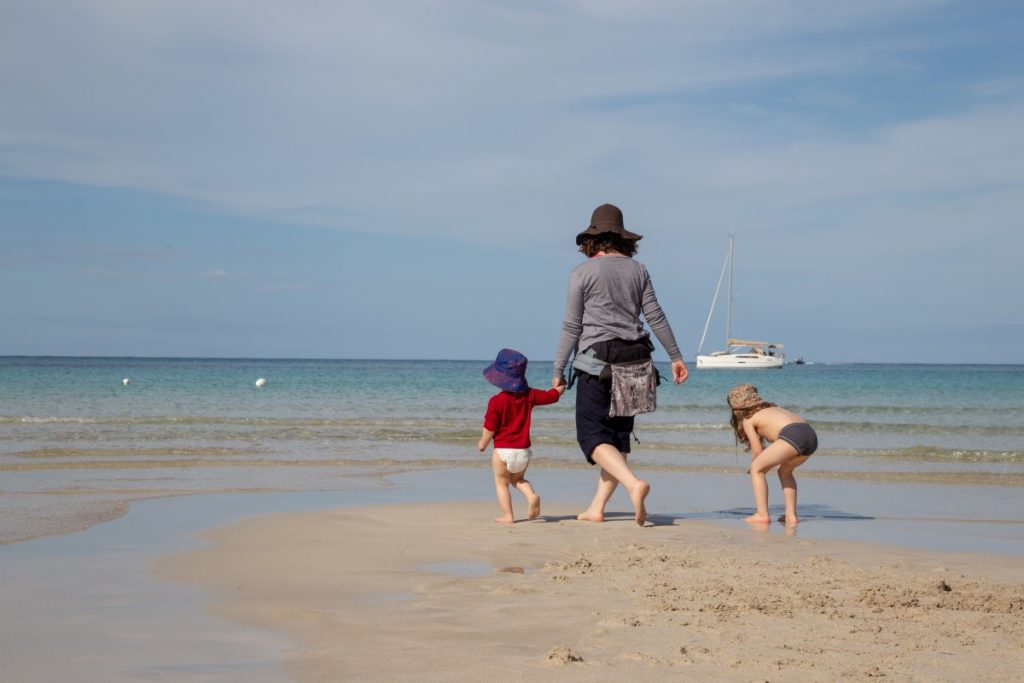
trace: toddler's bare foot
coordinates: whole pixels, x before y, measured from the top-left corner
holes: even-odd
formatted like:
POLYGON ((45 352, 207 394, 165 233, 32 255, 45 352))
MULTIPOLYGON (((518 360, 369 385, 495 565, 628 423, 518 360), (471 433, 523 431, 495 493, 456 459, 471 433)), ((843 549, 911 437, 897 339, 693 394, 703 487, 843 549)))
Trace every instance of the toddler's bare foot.
POLYGON ((646 520, 647 515, 645 505, 645 499, 650 491, 650 486, 647 481, 639 480, 638 483, 630 493, 630 497, 634 507, 635 513, 635 520, 639 526, 643 526, 646 520))
POLYGON ((577 515, 577 520, 582 521, 586 521, 600 523, 604 521, 604 516, 602 511, 589 509, 577 515))
POLYGON ((781 517, 779 521, 782 521, 786 527, 795 527, 799 524, 799 520, 796 515, 791 516, 785 516, 781 517))
POLYGON ((766 525, 770 524, 771 520, 770 516, 766 515, 761 515, 755 514, 745 518, 745 520, 748 524, 757 525, 766 525))
POLYGON ((540 509, 541 500, 539 496, 535 496, 532 498, 528 499, 528 516, 531 520, 539 517, 541 508, 540 509))
POLYGON ((498 517, 493 520, 496 523, 510 524, 514 523, 514 516, 510 515, 503 515, 498 517))

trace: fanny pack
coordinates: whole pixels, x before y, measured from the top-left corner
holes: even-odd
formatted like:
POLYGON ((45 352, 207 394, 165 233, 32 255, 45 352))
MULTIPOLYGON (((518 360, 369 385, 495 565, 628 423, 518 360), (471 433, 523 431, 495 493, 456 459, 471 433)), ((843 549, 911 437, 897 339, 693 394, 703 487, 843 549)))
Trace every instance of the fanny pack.
POLYGON ((656 409, 656 388, 658 384, 658 374, 652 360, 648 359, 623 363, 611 364, 611 397, 609 417, 628 416, 652 412, 656 409))
POLYGON ((572 367, 577 370, 597 377, 606 381, 612 377, 610 366, 616 364, 650 359, 655 345, 646 337, 631 341, 615 339, 597 342, 581 353, 577 354, 572 363, 572 367))
POLYGON ((654 411, 656 407, 656 388, 660 383, 660 376, 650 357, 654 347, 650 339, 645 337, 631 341, 615 339, 596 343, 575 357, 572 367, 576 370, 611 382, 611 396, 610 417, 631 416, 654 411))

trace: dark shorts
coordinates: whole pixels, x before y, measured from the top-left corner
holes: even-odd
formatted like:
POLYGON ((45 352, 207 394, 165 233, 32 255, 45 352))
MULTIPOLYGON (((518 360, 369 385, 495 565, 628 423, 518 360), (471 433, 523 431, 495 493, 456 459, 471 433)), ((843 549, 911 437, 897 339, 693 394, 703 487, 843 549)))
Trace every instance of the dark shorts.
POLYGON ((577 380, 576 403, 576 418, 577 440, 588 462, 593 465, 592 453, 596 447, 602 444, 610 444, 623 453, 630 453, 630 436, 633 431, 634 417, 609 417, 611 398, 611 380, 603 380, 585 373, 579 373, 577 380))
POLYGON ((806 423, 792 423, 783 428, 779 435, 779 439, 783 440, 792 445, 800 456, 809 456, 816 451, 818 444, 816 433, 812 427, 806 423))

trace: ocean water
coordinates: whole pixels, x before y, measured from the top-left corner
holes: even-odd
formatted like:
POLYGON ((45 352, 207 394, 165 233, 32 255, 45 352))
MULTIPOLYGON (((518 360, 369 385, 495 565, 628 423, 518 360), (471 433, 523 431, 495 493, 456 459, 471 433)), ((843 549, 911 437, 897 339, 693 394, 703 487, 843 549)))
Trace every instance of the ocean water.
MULTIPOLYGON (((338 492, 394 486, 397 474, 415 472, 434 484, 455 467, 478 473, 482 484, 464 495, 477 500, 494 496, 488 483, 489 456, 475 451, 487 398, 497 391, 480 377, 486 360, 329 360, 136 358, 2 357, 0 361, 0 545, 82 529, 124 514, 132 501, 181 495, 288 492, 338 492)), ((818 478, 811 488, 801 484, 801 507, 834 516, 830 502, 853 483, 863 503, 841 510, 842 515, 886 515, 1024 522, 1019 493, 1024 481, 1024 366, 806 365, 768 371, 692 370, 685 385, 664 384, 658 388, 658 411, 637 418, 631 463, 646 478, 704 477, 715 489, 701 504, 663 485, 650 505, 656 510, 696 513, 730 510, 739 515, 750 502, 749 481, 743 476, 751 457, 737 446, 729 425, 725 395, 735 383, 753 382, 765 397, 805 416, 818 430, 820 449, 800 470, 800 479, 818 478)), ((535 409, 533 480, 550 484, 559 469, 580 482, 572 491, 586 497, 594 476, 575 443, 573 394, 570 390, 558 403, 535 409)), ((531 362, 527 377, 533 386, 550 387, 551 362, 531 362)))
MULTIPOLYGON (((53 501, 122 500, 172 493, 328 489, 351 477, 433 468, 490 466, 488 457, 475 451, 486 401, 495 390, 480 377, 488 361, 192 359, 0 357, 0 510, 29 510, 31 519, 46 517, 53 501)), ((1024 366, 811 364, 775 370, 695 370, 682 387, 666 383, 659 388, 657 413, 638 417, 632 461, 639 470, 743 472, 750 456, 737 446, 728 425, 727 390, 739 382, 753 382, 765 398, 803 414, 819 431, 820 449, 801 470, 804 476, 996 486, 1024 486, 1024 366)), ((570 390, 558 404, 534 410, 534 468, 585 468, 574 434, 574 396, 570 390)), ((550 386, 551 362, 532 362, 527 376, 533 386, 550 386)))

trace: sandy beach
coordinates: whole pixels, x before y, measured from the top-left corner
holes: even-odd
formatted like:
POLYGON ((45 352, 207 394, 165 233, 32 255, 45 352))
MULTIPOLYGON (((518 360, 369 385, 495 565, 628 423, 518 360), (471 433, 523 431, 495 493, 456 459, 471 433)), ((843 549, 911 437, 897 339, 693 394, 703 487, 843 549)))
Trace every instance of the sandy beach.
POLYGON ((556 681, 637 680, 806 681, 883 679, 905 681, 1018 681, 1024 668, 1024 587, 1021 558, 927 551, 734 528, 684 518, 654 515, 642 530, 624 513, 600 525, 577 522, 570 507, 548 507, 541 519, 505 527, 493 524, 494 505, 481 502, 445 502, 367 507, 258 517, 202 534, 211 546, 160 560, 156 568, 161 578, 201 585, 209 590, 215 616, 285 635, 291 643, 283 673, 300 681, 377 680, 552 680, 556 681))

